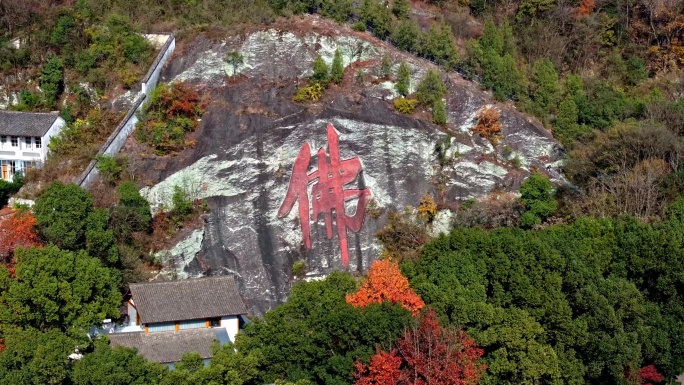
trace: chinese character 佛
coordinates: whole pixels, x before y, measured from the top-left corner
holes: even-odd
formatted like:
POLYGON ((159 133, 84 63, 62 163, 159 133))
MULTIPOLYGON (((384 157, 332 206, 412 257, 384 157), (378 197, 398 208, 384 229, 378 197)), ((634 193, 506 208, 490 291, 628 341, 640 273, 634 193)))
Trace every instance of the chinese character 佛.
POLYGON ((333 235, 333 210, 335 214, 335 219, 343 266, 348 266, 348 257, 347 228, 358 233, 364 221, 367 201, 371 195, 370 189, 345 189, 344 186, 354 181, 362 168, 361 160, 357 157, 340 161, 338 142, 338 134, 332 125, 328 124, 327 133, 329 157, 322 147, 317 153, 317 170, 307 173, 311 158, 311 149, 308 143, 304 144, 295 160, 288 190, 284 200, 277 214, 278 218, 282 218, 288 215, 297 200, 299 204, 299 214, 301 227, 306 248, 311 248, 309 202, 308 187, 312 182, 312 206, 314 224, 318 221, 319 215, 323 213, 327 238, 331 239, 333 235), (352 216, 347 216, 345 209, 345 202, 358 198, 356 213, 352 216))

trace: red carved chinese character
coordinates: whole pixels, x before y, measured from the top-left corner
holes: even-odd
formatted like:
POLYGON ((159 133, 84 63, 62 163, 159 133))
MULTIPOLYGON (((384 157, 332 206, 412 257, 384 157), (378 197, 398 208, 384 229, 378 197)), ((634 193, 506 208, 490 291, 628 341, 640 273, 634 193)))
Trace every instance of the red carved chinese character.
POLYGON ((294 163, 291 179, 286 196, 278 212, 278 219, 287 216, 294 206, 295 202, 299 201, 299 217, 306 248, 311 248, 308 185, 313 182, 312 191, 312 206, 314 223, 318 221, 319 214, 323 214, 326 228, 327 239, 331 239, 333 235, 333 210, 335 214, 336 225, 342 258, 342 266, 348 266, 348 259, 347 228, 358 233, 364 221, 367 201, 371 194, 370 189, 345 189, 344 186, 354 181, 362 167, 359 157, 344 160, 340 160, 338 144, 338 134, 332 125, 328 123, 327 130, 329 157, 322 148, 317 152, 318 161, 317 170, 307 174, 311 158, 311 150, 308 142, 303 145, 294 163), (345 211, 345 202, 359 198, 354 216, 348 216, 345 211))

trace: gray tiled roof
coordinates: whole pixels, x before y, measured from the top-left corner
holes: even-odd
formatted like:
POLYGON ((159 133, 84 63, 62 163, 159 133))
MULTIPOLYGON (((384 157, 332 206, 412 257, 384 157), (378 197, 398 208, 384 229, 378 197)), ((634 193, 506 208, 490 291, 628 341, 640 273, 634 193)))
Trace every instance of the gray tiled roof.
POLYGON ((218 339, 214 331, 226 329, 220 328, 202 328, 198 329, 189 329, 177 331, 155 332, 150 333, 140 332, 118 333, 109 335, 111 347, 122 346, 136 348, 140 354, 150 361, 165 363, 178 362, 183 354, 189 352, 195 352, 204 358, 210 358, 213 356, 211 350, 213 341, 218 339))
POLYGON ((8 111, 0 110, 0 135, 19 136, 34 136, 41 137, 46 134, 49 129, 52 125, 59 117, 58 113, 38 113, 26 112, 8 111))
POLYGON ((246 314, 247 311, 233 276, 222 276, 218 277, 191 279, 174 281, 131 284, 130 288, 133 301, 143 324, 162 322, 201 319, 224 316, 246 314))

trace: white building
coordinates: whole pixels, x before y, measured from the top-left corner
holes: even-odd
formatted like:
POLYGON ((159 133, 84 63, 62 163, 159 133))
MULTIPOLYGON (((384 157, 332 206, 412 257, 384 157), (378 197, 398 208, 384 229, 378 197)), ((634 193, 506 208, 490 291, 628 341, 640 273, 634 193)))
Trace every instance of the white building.
POLYGON ((198 352, 206 361, 212 358, 211 346, 215 339, 222 344, 234 341, 240 327, 241 316, 247 313, 246 309, 233 276, 215 277, 162 282, 130 284, 131 299, 126 304, 128 319, 120 331, 109 334, 111 346, 127 346, 137 348, 139 352, 149 360, 171 365, 187 352, 198 352))
POLYGON ((44 162, 47 156, 47 145, 52 137, 59 133, 66 123, 57 113, 41 113, 6 111, 0 111, 0 179, 11 180, 16 173, 25 173, 26 168, 40 166, 44 162))

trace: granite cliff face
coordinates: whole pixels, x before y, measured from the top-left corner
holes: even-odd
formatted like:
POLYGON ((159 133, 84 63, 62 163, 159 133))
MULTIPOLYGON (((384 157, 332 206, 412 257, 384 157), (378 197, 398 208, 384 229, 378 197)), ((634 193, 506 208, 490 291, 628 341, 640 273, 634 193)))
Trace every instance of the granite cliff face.
MULTIPOLYGON (((444 77, 449 90, 446 100, 449 118, 448 128, 442 129, 430 123, 427 114, 402 115, 394 111, 390 100, 395 97, 392 81, 376 77, 383 54, 391 57, 396 65, 405 59, 412 69, 412 86, 416 85, 432 64, 404 54, 383 42, 311 16, 288 25, 250 33, 241 38, 213 41, 200 37, 178 48, 162 76, 165 81, 187 81, 204 90, 211 102, 193 138, 197 145, 174 157, 153 157, 142 160, 143 178, 149 186, 141 190, 157 210, 169 205, 174 186, 181 186, 195 198, 205 200, 209 208, 203 229, 197 230, 172 249, 159 255, 169 265, 164 271, 181 276, 236 274, 251 311, 257 316, 288 297, 293 261, 306 260, 308 280, 323 277, 334 269, 364 271, 381 251, 374 234, 385 224, 388 210, 400 210, 409 205, 416 206, 425 192, 438 196, 437 184, 441 185, 444 204, 449 205, 465 199, 481 197, 493 191, 515 192, 532 167, 562 179, 554 170, 561 151, 549 133, 507 104, 495 104, 477 85, 452 74, 444 77), (344 83, 328 90, 321 102, 305 106, 291 101, 299 79, 308 75, 311 62, 320 54, 329 64, 336 48, 341 50, 347 67, 344 83), (382 214, 377 220, 366 215, 359 231, 346 230, 349 260, 347 267, 342 264, 337 214, 330 217, 332 238, 327 238, 324 214, 313 219, 313 209, 325 206, 327 192, 342 200, 346 193, 345 218, 366 214, 359 197, 367 192, 382 214), (362 170, 354 175, 342 194, 339 185, 325 183, 339 167, 312 174, 334 162, 326 125, 332 123, 339 140, 339 160, 348 165, 360 160, 362 170), (479 112, 487 106, 500 110, 504 139, 495 147, 487 140, 471 133, 479 112), (239 49, 246 62, 235 75, 222 59, 226 52, 239 49), (435 149, 437 141, 446 138, 450 132, 449 164, 441 167, 435 149), (292 192, 302 194, 296 202, 280 211, 291 183, 309 186, 292 192), (292 172, 295 159, 308 151, 310 156, 307 171, 292 172), (310 222, 311 247, 307 249, 301 222, 310 222), (303 197, 309 197, 308 219, 299 214, 303 197), (364 71, 363 86, 357 82, 357 71, 364 71), (513 168, 510 161, 517 157, 521 167, 513 168), (317 157, 319 148, 325 152, 322 164, 317 157), (311 150, 299 152, 307 142, 311 150)), ((448 228, 448 214, 440 215, 443 230, 448 228)), ((129 152, 135 147, 132 137, 127 146, 129 152)))

